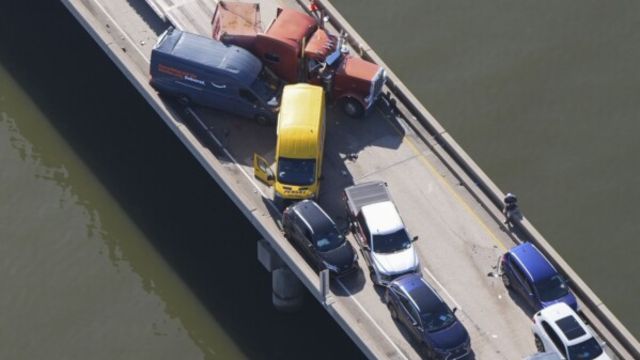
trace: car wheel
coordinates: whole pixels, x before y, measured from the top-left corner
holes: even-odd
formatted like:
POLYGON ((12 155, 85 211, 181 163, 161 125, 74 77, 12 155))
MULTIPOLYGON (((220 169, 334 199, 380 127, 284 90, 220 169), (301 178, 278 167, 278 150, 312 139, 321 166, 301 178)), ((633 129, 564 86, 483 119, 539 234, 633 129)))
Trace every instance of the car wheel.
POLYGON ((438 357, 434 350, 425 343, 422 344, 425 354, 426 352, 426 358, 429 359, 438 359, 438 357))
POLYGON ((506 288, 510 288, 511 286, 510 280, 506 273, 503 273, 501 277, 503 283, 506 288))
POLYGON ((392 302, 388 302, 387 305, 388 308, 392 319, 395 320, 399 319, 398 318, 397 312, 395 308, 391 303, 392 302))
POLYGON ((179 104, 183 106, 186 106, 190 104, 191 102, 190 98, 188 96, 184 95, 179 95, 177 98, 178 105, 179 104))
POLYGON ((271 124, 273 122, 264 114, 259 114, 255 116, 255 120, 259 126, 266 126, 271 124))
POLYGON ((376 275, 374 270, 370 268, 369 271, 370 278, 374 285, 375 286, 379 286, 379 283, 378 285, 376 275))
POLYGON ((342 102, 342 109, 349 117, 356 118, 361 118, 364 114, 364 107, 360 102, 355 99, 351 97, 346 97, 342 102))
POLYGON ((535 345, 538 352, 545 352, 545 349, 543 344, 541 340, 538 335, 535 335, 535 345))

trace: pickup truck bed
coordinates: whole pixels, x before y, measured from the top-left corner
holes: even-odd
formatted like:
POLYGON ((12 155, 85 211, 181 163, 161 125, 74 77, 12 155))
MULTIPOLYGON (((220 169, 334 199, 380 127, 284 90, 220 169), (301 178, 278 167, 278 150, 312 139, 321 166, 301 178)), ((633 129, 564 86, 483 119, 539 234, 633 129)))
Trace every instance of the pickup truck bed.
POLYGON ((389 201, 391 201, 391 197, 388 190, 385 182, 379 181, 373 181, 347 187, 344 191, 348 215, 351 217, 355 217, 359 213, 361 208, 367 205, 389 201))

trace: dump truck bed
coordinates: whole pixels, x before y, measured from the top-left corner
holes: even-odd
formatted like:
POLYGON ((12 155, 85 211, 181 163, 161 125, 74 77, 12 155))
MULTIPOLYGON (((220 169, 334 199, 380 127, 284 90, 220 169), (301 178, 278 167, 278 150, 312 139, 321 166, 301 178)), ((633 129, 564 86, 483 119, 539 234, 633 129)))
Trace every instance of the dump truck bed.
POLYGON ((260 11, 260 7, 258 3, 246 3, 221 1, 217 4, 212 20, 212 34, 213 38, 227 44, 232 44, 237 45, 246 49, 251 49, 258 33, 262 33, 262 28, 260 11))
POLYGON ((381 181, 373 181, 347 187, 344 191, 348 210, 351 216, 356 216, 364 206, 387 201, 392 201, 386 183, 381 181))

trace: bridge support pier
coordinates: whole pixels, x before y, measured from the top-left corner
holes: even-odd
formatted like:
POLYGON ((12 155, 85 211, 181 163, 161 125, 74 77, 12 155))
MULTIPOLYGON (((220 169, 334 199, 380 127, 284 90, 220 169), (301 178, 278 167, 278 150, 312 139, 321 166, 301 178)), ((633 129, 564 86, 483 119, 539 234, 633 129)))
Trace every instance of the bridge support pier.
POLYGON ((266 240, 260 239, 257 243, 257 251, 258 259, 263 266, 272 274, 272 301, 274 306, 279 310, 285 312, 293 312, 299 310, 303 302, 304 288, 301 282, 296 276, 286 265, 275 252, 266 240))

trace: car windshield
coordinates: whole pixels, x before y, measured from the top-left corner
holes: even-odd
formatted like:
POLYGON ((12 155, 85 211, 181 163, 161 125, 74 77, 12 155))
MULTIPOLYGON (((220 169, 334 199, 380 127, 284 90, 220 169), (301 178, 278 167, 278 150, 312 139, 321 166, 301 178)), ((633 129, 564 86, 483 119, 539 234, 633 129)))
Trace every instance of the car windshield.
POLYGON ((595 359, 603 353, 603 350, 595 338, 592 337, 588 340, 578 344, 568 347, 568 356, 570 360, 584 360, 595 359))
POLYGON ((313 184, 315 179, 315 167, 316 163, 315 159, 295 159, 280 157, 277 164, 278 170, 278 181, 284 184, 295 185, 300 186, 313 184))
POLYGON ((402 250, 407 249, 411 246, 411 242, 407 233, 403 228, 397 231, 389 234, 381 235, 372 235, 372 251, 379 253, 390 253, 397 252, 402 250))
POLYGON ((556 300, 563 297, 567 295, 569 290, 567 285, 563 278, 559 275, 555 275, 549 278, 544 279, 534 284, 537 290, 541 300, 547 302, 556 300))
POLYGON ((447 327, 451 325, 455 320, 455 316, 444 304, 440 304, 436 309, 429 309, 432 311, 421 314, 421 318, 425 330, 429 332, 434 332, 447 327))
POLYGON ((329 251, 335 249, 341 245, 345 241, 343 236, 337 232, 337 230, 333 229, 327 232, 318 233, 314 234, 314 239, 316 247, 320 252, 324 252, 329 251))
POLYGON ((268 102, 274 99, 276 103, 273 105, 277 105, 277 98, 276 100, 277 93, 281 84, 280 80, 269 70, 264 66, 262 70, 256 79, 251 86, 251 89, 259 96, 264 100, 268 102))

